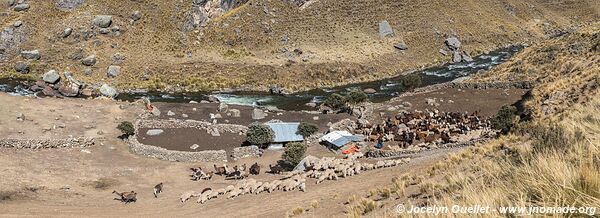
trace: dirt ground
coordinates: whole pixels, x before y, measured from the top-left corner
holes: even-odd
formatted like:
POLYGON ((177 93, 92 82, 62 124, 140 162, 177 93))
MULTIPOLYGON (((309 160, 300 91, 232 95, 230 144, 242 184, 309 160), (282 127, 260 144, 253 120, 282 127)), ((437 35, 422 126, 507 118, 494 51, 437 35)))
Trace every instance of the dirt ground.
POLYGON ((465 112, 472 113, 477 110, 481 116, 490 117, 496 114, 499 109, 504 105, 511 105, 520 100, 527 90, 523 89, 486 89, 482 90, 476 89, 468 89, 446 88, 429 92, 416 94, 409 96, 395 98, 390 102, 381 107, 380 112, 385 112, 389 107, 399 105, 405 102, 409 102, 413 106, 408 110, 412 111, 417 110, 424 111, 425 109, 432 110, 436 109, 442 112, 465 112), (428 105, 426 99, 434 99, 437 105, 428 105))
POLYGON ((191 128, 163 129, 163 133, 159 135, 153 136, 146 135, 146 131, 149 130, 144 128, 139 131, 138 141, 144 144, 162 147, 170 150, 187 151, 218 150, 225 150, 230 153, 235 148, 241 146, 245 140, 246 136, 232 133, 220 133, 220 136, 213 136, 206 132, 206 130, 191 128), (190 148, 194 144, 201 146, 195 150, 190 148))
MULTIPOLYGON (((239 217, 244 216, 283 217, 288 211, 300 206, 306 208, 311 201, 318 201, 319 207, 312 210, 306 215, 334 217, 344 216, 345 203, 352 194, 363 195, 370 190, 389 183, 393 177, 406 173, 424 174, 426 168, 450 153, 461 149, 447 150, 443 149, 427 151, 419 154, 407 165, 365 172, 359 175, 316 185, 313 179, 307 181, 307 192, 280 192, 241 196, 233 200, 219 198, 202 205, 195 203, 195 198, 186 203, 179 202, 179 196, 186 191, 198 191, 208 187, 221 188, 236 182, 217 177, 210 181, 190 181, 188 168, 200 166, 210 169, 214 163, 184 163, 163 161, 130 154, 126 144, 117 137, 121 134, 115 127, 121 120, 134 120, 143 107, 137 104, 100 100, 60 99, 37 99, 25 97, 16 97, 0 94, 2 117, 2 126, 18 126, 15 113, 23 113, 34 121, 23 121, 32 124, 37 121, 39 125, 20 125, 25 134, 15 135, 16 129, 8 131, 2 128, 1 137, 17 135, 22 138, 35 137, 40 126, 55 123, 55 115, 65 117, 79 115, 78 119, 61 119, 67 127, 50 137, 64 137, 70 134, 75 136, 87 133, 92 130, 83 131, 85 125, 96 121, 94 132, 102 131, 102 138, 95 147, 85 148, 37 150, 0 149, 0 213, 5 217, 152 217, 200 216, 205 217, 239 217), (121 192, 135 190, 138 194, 138 202, 126 205, 114 199, 113 189, 121 192), (159 182, 164 182, 164 193, 158 198, 152 197, 152 187, 159 182), (47 115, 48 108, 56 108, 51 117, 47 115)), ((264 169, 280 160, 281 151, 266 151, 263 157, 227 162, 231 165, 259 163, 264 169)), ((307 153, 318 156, 329 156, 334 155, 321 146, 311 144, 307 153)), ((264 173, 253 178, 259 181, 270 181, 282 177, 264 173)), ((164 113, 167 107, 158 105, 164 113)))

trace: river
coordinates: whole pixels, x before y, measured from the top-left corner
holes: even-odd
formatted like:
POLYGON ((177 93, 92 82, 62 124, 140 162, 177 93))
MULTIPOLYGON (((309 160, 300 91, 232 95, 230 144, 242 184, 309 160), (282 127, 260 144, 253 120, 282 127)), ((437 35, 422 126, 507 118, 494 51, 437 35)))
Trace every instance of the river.
MULTIPOLYGON (((191 92, 169 93, 154 91, 134 93, 122 93, 117 96, 117 99, 130 101, 144 97, 148 98, 154 102, 169 102, 180 103, 205 100, 211 95, 218 98, 222 102, 230 104, 245 105, 266 105, 275 106, 281 109, 288 110, 296 110, 311 109, 304 104, 311 102, 318 103, 334 92, 342 94, 355 89, 361 90, 371 88, 377 91, 375 94, 369 94, 369 100, 376 103, 386 101, 406 91, 398 81, 404 76, 398 76, 392 78, 328 88, 324 88, 295 93, 290 95, 274 95, 264 92, 239 91, 229 92, 191 92)), ((492 52, 474 57, 472 62, 465 63, 449 64, 417 71, 413 73, 421 78, 421 87, 447 82, 463 78, 483 70, 488 70, 509 59, 516 53, 523 49, 521 47, 516 46, 497 50, 492 52)), ((6 92, 15 95, 36 95, 19 81, 4 79, 0 79, 0 91, 6 92)))

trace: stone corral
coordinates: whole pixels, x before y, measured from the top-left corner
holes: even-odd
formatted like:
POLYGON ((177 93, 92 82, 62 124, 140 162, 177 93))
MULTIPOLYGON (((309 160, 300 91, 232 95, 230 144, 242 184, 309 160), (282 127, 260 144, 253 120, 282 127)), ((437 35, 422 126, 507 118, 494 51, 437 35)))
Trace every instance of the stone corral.
POLYGON ((0 148, 5 148, 28 149, 39 149, 62 148, 76 148, 89 147, 94 145, 95 143, 93 138, 79 137, 80 138, 57 139, 4 139, 0 139, 0 148))
POLYGON ((234 160, 251 157, 258 157, 262 156, 263 152, 259 147, 255 146, 244 146, 246 147, 242 147, 234 148, 232 153, 231 155, 234 160))
MULTIPOLYGON (((128 140, 129 147, 132 152, 136 154, 164 160, 180 162, 208 162, 227 161, 227 152, 224 150, 208 150, 195 152, 175 151, 155 146, 142 144, 137 139, 138 132, 140 128, 155 128, 159 129, 164 128, 195 128, 204 130, 217 129, 221 132, 240 133, 246 134, 247 127, 239 125, 227 124, 214 124, 206 122, 190 120, 166 120, 144 119, 147 118, 143 116, 135 122, 135 135, 130 137, 128 140)), ((233 153, 241 157, 246 157, 255 156, 263 153, 257 148, 243 148, 233 153)))
POLYGON ((169 150, 162 148, 154 146, 148 145, 143 144, 138 141, 136 136, 131 136, 128 140, 129 147, 132 152, 136 154, 164 160, 180 162, 208 162, 227 161, 227 154, 225 150, 219 150, 215 151, 211 150, 207 151, 191 152, 177 151, 169 150))

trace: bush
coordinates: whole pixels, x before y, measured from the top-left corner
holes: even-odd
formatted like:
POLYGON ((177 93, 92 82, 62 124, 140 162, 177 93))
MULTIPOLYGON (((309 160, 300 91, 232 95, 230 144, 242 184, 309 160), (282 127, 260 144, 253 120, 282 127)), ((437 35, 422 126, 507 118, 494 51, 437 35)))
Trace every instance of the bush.
POLYGON ((284 152, 282 155, 282 159, 294 166, 295 166, 304 158, 307 147, 304 143, 296 142, 291 142, 293 143, 288 143, 285 148, 284 152))
POLYGON ((123 133, 123 135, 128 137, 134 135, 135 131, 135 129, 132 123, 128 121, 124 121, 118 125, 117 128, 118 129, 123 133))
POLYGON ((246 136, 246 140, 252 144, 257 145, 264 145, 269 143, 273 141, 274 137, 274 133, 272 129, 268 126, 263 124, 255 123, 254 123, 249 126, 249 129, 246 136))
POLYGON ((492 120, 492 124, 493 128, 500 130, 501 130, 501 133, 505 134, 507 133, 513 128, 514 124, 515 118, 517 111, 516 107, 512 106, 504 105, 498 112, 492 120))
POLYGON ((335 93, 326 98, 323 103, 324 105, 329 107, 335 110, 340 110, 345 108, 346 104, 346 98, 339 94, 335 93))
POLYGON ((420 76, 415 74, 409 74, 400 78, 399 82, 404 88, 408 90, 412 90, 422 85, 422 80, 420 76))
POLYGON ((305 138, 306 138, 314 134, 319 130, 317 126, 315 124, 303 122, 299 125, 297 132, 297 134, 301 135, 305 138))
POLYGON ((349 92, 346 96, 346 102, 353 104, 356 104, 364 102, 368 99, 368 95, 364 92, 360 90, 356 90, 349 92))

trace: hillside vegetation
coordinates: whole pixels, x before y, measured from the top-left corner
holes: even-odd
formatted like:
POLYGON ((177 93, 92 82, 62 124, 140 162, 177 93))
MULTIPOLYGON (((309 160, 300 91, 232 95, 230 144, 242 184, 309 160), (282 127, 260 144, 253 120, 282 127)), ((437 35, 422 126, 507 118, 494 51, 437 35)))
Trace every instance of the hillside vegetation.
MULTIPOLYGON (((512 60, 472 81, 515 81, 515 78, 534 81, 535 87, 525 100, 525 105, 521 110, 521 121, 516 123, 510 133, 486 143, 478 145, 458 154, 450 154, 446 159, 434 165, 422 177, 410 176, 399 176, 387 190, 392 190, 399 195, 398 200, 377 203, 391 207, 398 203, 410 204, 418 206, 427 205, 447 206, 458 205, 481 205, 496 208, 503 206, 529 207, 533 206, 556 207, 600 207, 600 93, 599 66, 600 25, 594 24, 575 33, 534 45, 526 49, 512 60), (521 78, 522 72, 533 71, 538 72, 521 78), (561 93, 561 100, 551 99, 556 93, 561 93), (404 194, 407 190, 417 190, 412 194, 404 194)), ((359 214, 379 215, 395 213, 392 208, 388 210, 378 209, 369 213, 359 210, 359 214)), ((350 204, 349 215, 355 215, 362 204, 350 204)), ((514 216, 519 214, 501 214, 497 211, 492 214, 497 217, 514 216)), ((586 216, 586 214, 553 214, 561 216, 586 216)), ((365 197, 364 202, 371 201, 365 197)))
POLYGON ((232 1, 207 22, 198 22, 197 7, 193 5, 208 2, 195 0, 176 1, 124 0, 78 0, 26 1, 31 7, 25 11, 16 11, 9 4, 10 0, 2 0, 1 6, 6 10, 0 16, 3 27, 0 62, 0 69, 6 73, 13 71, 17 62, 29 63, 30 75, 40 75, 51 69, 72 72, 78 79, 91 84, 105 82, 123 88, 155 88, 175 90, 210 90, 228 88, 239 88, 264 90, 272 84, 277 84, 291 90, 297 90, 376 79, 448 61, 451 57, 442 55, 437 51, 444 47, 444 39, 449 36, 458 36, 464 48, 471 56, 516 43, 530 43, 576 29, 582 23, 599 20, 599 2, 591 0, 559 1, 553 0, 482 0, 425 0, 376 0, 336 1, 330 0, 294 1, 303 5, 281 0, 264 0, 232 1), (103 29, 92 26, 92 21, 97 15, 112 15, 112 24, 107 34, 100 33, 103 29), (391 37, 381 37, 378 32, 378 23, 387 20, 396 34, 391 37), (18 51, 38 49, 41 54, 41 60, 23 60, 18 51), (120 75, 110 79, 106 75, 109 64, 121 66, 120 75), (80 59, 95 54, 98 62, 92 66, 83 66, 80 59), (409 49, 401 52, 392 46, 404 41, 409 49), (139 11, 142 18, 134 22, 132 15, 134 11, 139 11), (72 28, 72 33, 65 38, 63 34, 66 28, 72 28))

